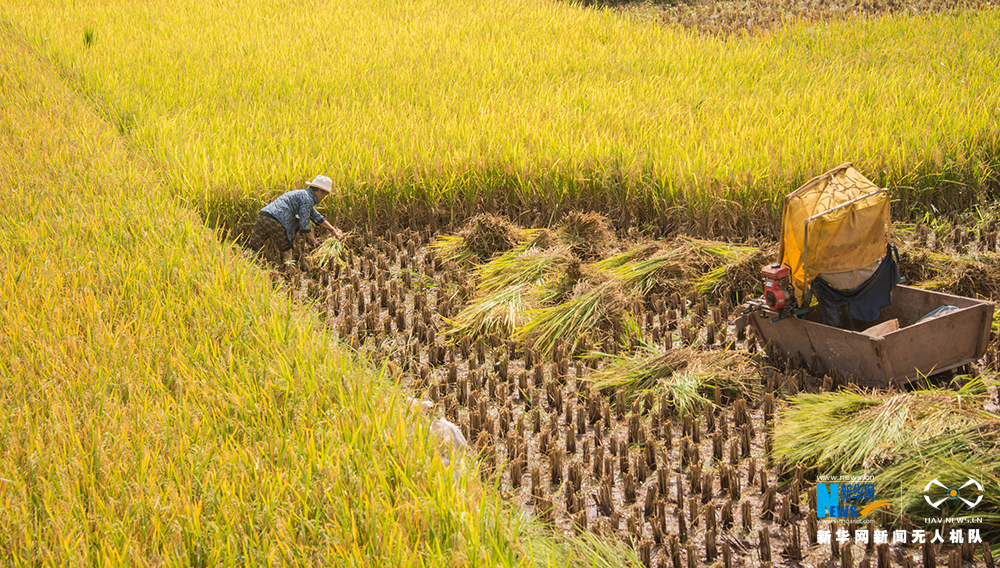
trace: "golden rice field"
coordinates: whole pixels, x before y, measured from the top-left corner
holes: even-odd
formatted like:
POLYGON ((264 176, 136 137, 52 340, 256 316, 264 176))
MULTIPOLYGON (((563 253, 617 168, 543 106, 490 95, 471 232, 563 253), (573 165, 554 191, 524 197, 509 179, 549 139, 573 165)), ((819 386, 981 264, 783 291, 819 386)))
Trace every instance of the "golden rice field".
POLYGON ((547 532, 501 503, 493 490, 472 477, 455 482, 439 460, 428 460, 427 436, 404 414, 400 391, 375 361, 357 360, 338 347, 313 314, 273 291, 268 276, 218 240, 195 212, 180 205, 153 166, 125 144, 116 131, 5 29, 0 57, 0 311, 0 566, 271 566, 580 565, 632 558, 632 553, 587 537, 571 540, 547 532))
POLYGON ((599 209, 622 228, 742 237, 769 231, 781 196, 815 174, 849 159, 876 182, 893 188, 898 215, 961 211, 998 194, 1000 14, 996 9, 787 24, 757 35, 715 36, 556 0, 392 0, 382 3, 161 0, 150 2, 4 0, 0 13, 0 566, 386 566, 639 565, 634 549, 615 540, 553 531, 503 500, 499 488, 472 475, 456 477, 430 454, 425 430, 407 414, 399 376, 377 359, 345 349, 313 310, 295 303, 215 228, 240 233, 263 203, 321 172, 332 176, 339 190, 320 210, 338 224, 367 230, 405 225, 421 229, 458 222, 482 210, 504 212, 524 225, 545 225, 569 209, 599 209))
POLYGON ((639 221, 667 231, 680 225, 704 233, 737 235, 774 221, 776 199, 812 176, 847 160, 897 194, 900 213, 933 205, 948 211, 993 194, 997 183, 997 138, 1000 12, 994 10, 788 24, 761 35, 719 38, 557 1, 493 0, 474 2, 411 0, 376 3, 304 1, 291 6, 259 0, 237 3, 180 0, 132 4, 11 0, 0 9, 0 15, 136 145, 153 158, 168 187, 229 227, 247 219, 263 200, 322 171, 332 176, 343 192, 326 207, 340 223, 389 223, 397 211, 415 211, 442 223, 469 215, 477 204, 546 219, 556 204, 611 211, 619 226, 639 221))

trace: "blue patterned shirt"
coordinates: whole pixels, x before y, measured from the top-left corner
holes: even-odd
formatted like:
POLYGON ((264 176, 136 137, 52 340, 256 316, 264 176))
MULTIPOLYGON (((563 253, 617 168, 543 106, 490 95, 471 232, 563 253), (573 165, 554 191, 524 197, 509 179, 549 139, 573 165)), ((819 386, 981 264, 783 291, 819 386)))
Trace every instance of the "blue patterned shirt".
POLYGON ((310 222, 321 224, 326 220, 314 207, 319 202, 312 189, 300 189, 287 192, 282 195, 263 208, 261 211, 271 215, 277 219, 285 229, 290 243, 294 241, 297 232, 311 232, 312 228, 310 222))

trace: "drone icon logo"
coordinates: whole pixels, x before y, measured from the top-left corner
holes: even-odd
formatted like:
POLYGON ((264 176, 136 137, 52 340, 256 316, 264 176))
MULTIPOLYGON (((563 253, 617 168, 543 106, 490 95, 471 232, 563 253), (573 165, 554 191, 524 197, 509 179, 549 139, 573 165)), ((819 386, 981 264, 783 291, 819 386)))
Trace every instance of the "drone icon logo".
MULTIPOLYGON (((983 498, 982 492, 984 487, 977 481, 971 478, 960 487, 948 487, 935 478, 928 483, 924 489, 924 500, 931 506, 937 509, 947 500, 959 500, 966 504, 970 509, 975 507, 980 503, 983 498), (979 493, 974 502, 962 497, 962 491, 973 484, 979 493), (927 494, 932 491, 932 486, 936 486, 944 490, 943 497, 935 501, 927 494)), ((935 497, 942 496, 939 489, 934 489, 935 497)))

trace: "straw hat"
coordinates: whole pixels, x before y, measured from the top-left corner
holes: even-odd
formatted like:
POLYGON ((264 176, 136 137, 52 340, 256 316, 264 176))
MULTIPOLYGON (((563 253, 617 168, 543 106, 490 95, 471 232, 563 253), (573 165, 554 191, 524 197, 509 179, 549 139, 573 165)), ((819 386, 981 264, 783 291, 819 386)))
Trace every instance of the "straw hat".
POLYGON ((322 175, 317 175, 313 180, 307 183, 307 186, 311 188, 316 188, 324 191, 328 193, 332 192, 332 181, 329 177, 322 175))

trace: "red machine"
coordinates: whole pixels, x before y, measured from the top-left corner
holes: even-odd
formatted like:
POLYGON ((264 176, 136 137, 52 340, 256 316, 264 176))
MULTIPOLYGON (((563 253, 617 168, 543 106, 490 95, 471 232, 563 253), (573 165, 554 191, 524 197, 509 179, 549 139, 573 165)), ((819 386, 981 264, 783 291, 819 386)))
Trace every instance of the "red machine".
POLYGON ((792 309, 796 308, 796 303, 794 293, 790 280, 790 271, 788 267, 780 264, 774 264, 763 267, 761 272, 764 280, 764 292, 765 302, 768 308, 775 311, 782 310, 787 308, 792 309))

